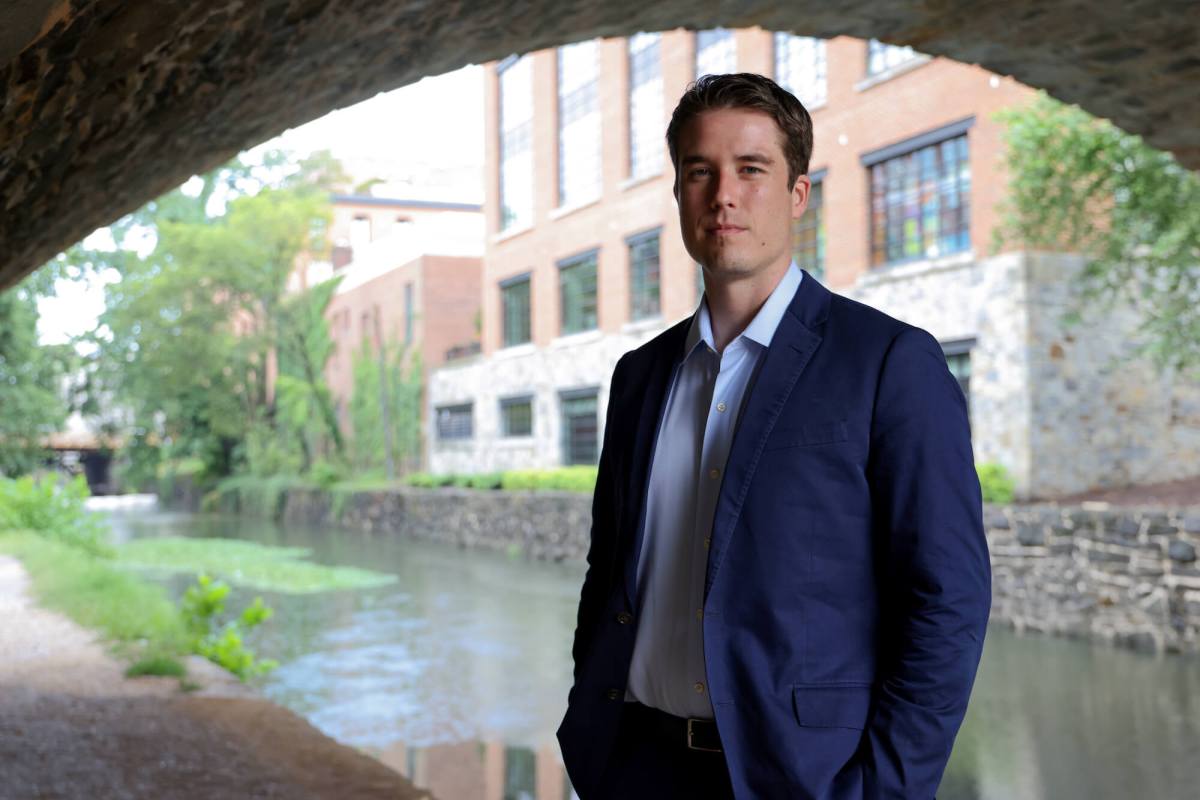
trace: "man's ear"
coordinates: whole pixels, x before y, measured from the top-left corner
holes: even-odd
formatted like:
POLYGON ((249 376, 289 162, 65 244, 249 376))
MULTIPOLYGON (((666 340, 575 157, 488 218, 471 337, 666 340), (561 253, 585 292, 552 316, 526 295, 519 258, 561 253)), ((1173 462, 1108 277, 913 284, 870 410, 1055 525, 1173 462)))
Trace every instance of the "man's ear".
POLYGON ((808 175, 802 174, 797 177, 792 189, 791 196, 791 219, 798 219, 802 216, 807 207, 810 192, 812 183, 808 175))

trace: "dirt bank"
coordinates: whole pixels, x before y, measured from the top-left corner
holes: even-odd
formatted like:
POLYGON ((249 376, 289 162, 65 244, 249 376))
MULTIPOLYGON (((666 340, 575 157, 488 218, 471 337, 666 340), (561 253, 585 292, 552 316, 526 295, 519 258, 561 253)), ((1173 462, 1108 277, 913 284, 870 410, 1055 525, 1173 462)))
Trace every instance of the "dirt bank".
POLYGON ((0 799, 99 798, 211 799, 251 798, 403 800, 431 797, 378 761, 330 739, 294 713, 259 698, 223 671, 197 657, 188 663, 190 678, 203 688, 190 694, 180 693, 176 679, 123 677, 123 668, 90 633, 64 617, 37 607, 29 600, 27 576, 17 560, 0 555, 0 799))

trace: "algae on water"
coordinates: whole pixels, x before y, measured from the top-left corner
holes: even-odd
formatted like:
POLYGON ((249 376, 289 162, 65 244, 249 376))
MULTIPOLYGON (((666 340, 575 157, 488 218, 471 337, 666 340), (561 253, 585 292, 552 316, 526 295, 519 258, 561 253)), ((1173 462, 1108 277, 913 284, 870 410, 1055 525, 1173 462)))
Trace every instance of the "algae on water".
POLYGON ((204 572, 221 577, 231 584, 254 590, 301 594, 338 590, 371 588, 396 582, 397 576, 353 567, 321 565, 304 559, 312 553, 306 548, 268 546, 235 539, 167 537, 132 540, 116 548, 118 563, 131 568, 170 572, 204 572))

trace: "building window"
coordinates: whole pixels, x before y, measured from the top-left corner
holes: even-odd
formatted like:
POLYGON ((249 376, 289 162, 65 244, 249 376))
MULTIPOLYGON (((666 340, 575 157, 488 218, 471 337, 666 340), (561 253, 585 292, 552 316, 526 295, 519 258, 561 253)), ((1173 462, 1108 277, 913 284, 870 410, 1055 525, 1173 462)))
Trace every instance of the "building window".
POLYGON ((404 311, 405 317, 404 344, 407 345, 411 342, 413 337, 414 315, 415 311, 414 307, 413 288, 413 284, 409 282, 404 285, 404 311))
POLYGON ((598 43, 592 40, 558 48, 558 147, 559 207, 565 207, 583 204, 599 197, 601 190, 601 152, 600 119, 598 96, 598 43))
POLYGON ((499 76, 500 184, 500 230, 524 227, 532 224, 533 210, 533 162, 532 143, 533 111, 531 58, 527 55, 505 60, 497 68, 499 76))
POLYGON ((559 263, 561 324, 561 333, 564 335, 597 328, 597 251, 591 252, 570 258, 559 263))
POLYGON ((506 398, 500 400, 501 433, 502 437, 511 437, 532 436, 533 399, 530 395, 522 397, 506 398))
POLYGON ((776 81, 792 93, 808 108, 825 103, 827 99, 827 89, 826 44, 824 39, 791 35, 786 33, 775 33, 774 38, 776 81))
POLYGON ((500 284, 502 303, 503 346, 508 347, 531 341, 531 312, 530 293, 531 281, 530 274, 526 274, 505 280, 500 284))
POLYGON ((862 156, 862 163, 869 169, 871 197, 871 266, 915 259, 932 258, 966 250, 970 248, 969 223, 970 172, 966 131, 973 122, 973 117, 905 142, 862 156))
POLYGON ((957 381, 964 395, 969 417, 970 411, 971 352, 975 345, 975 338, 945 342, 941 344, 949 370, 957 381))
POLYGON ((707 74, 724 74, 736 72, 737 67, 736 44, 733 31, 722 28, 700 31, 696 32, 696 77, 707 74))
POLYGON ((628 39, 629 91, 629 174, 635 178, 661 173, 663 157, 663 88, 661 64, 661 36, 657 33, 639 33, 628 39))
POLYGON ((596 464, 598 460, 598 389, 584 389, 560 393, 562 432, 563 465, 596 464))
POLYGON ((439 407, 436 412, 437 436, 439 440, 446 441, 470 439, 473 435, 473 404, 467 403, 459 405, 439 407))
POLYGON ((812 182, 807 208, 801 218, 793 221, 793 259, 799 267, 806 269, 815 277, 822 278, 824 274, 826 236, 823 206, 823 174, 810 175, 812 182))
POLYGON ((660 296, 660 229, 655 230, 630 237, 626 240, 629 250, 630 278, 630 319, 634 321, 661 315, 660 296))
POLYGON ((868 75, 874 75, 885 72, 917 57, 919 54, 909 46, 895 46, 872 39, 868 41, 868 56, 867 71, 868 75))

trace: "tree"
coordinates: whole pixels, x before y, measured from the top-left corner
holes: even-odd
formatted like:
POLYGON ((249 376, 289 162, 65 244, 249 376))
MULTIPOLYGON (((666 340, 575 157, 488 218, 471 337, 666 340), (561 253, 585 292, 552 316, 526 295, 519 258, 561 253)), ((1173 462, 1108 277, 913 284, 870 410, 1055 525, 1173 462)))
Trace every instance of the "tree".
POLYGON ((1018 241, 1029 247, 1082 253, 1089 259, 1080 275, 1080 305, 1067 318, 1077 320, 1083 307, 1094 304, 1110 307, 1122 302, 1140 313, 1141 351, 1161 369, 1200 370, 1200 177, 1178 165, 1172 155, 1149 147, 1143 140, 1079 109, 1059 103, 1043 93, 1030 106, 1001 112, 1000 117, 1006 124, 1007 166, 1011 176, 1008 202, 998 242, 1018 241))
POLYGON ((53 276, 35 274, 0 295, 0 441, 0 475, 17 476, 32 471, 44 457, 44 437, 62 427, 68 411, 63 389, 72 361, 70 348, 65 345, 43 346, 37 342, 37 297, 49 291, 53 276))
MULTIPOLYGON (((341 178, 336 163, 324 154, 295 164, 282 154, 270 154, 260 166, 236 160, 200 178, 198 191, 174 190, 117 223, 113 229, 118 248, 114 253, 76 248, 65 256, 95 268, 112 267, 122 273, 120 282, 109 285, 100 333, 93 338, 100 351, 95 368, 115 397, 132 411, 134 437, 155 433, 174 455, 201 457, 210 475, 230 474, 243 461, 271 450, 273 464, 280 469, 294 462, 287 452, 304 449, 310 443, 287 438, 295 431, 277 421, 267 382, 276 354, 286 376, 302 375, 311 397, 321 406, 320 374, 325 364, 313 365, 306 360, 321 354, 312 330, 296 330, 311 323, 302 299, 287 300, 286 284, 300 254, 324 251, 331 212, 328 197, 331 183, 341 178), (147 236, 154 245, 141 257, 130 247, 147 236)), ((284 399, 294 400, 294 387, 283 391, 284 399)))
POLYGON ((384 438, 384 428, 392 435, 391 450, 403 470, 416 469, 421 457, 421 398, 423 386, 423 370, 420 352, 414 348, 403 348, 393 343, 383 342, 382 354, 374 349, 366 338, 352 360, 353 384, 350 405, 350 417, 353 440, 353 459, 356 467, 363 469, 379 469, 385 465, 387 448, 384 438), (388 424, 384 426, 383 397, 389 405, 386 416, 388 424), (381 391, 381 373, 387 378, 386 391, 381 391))

